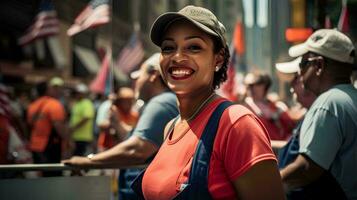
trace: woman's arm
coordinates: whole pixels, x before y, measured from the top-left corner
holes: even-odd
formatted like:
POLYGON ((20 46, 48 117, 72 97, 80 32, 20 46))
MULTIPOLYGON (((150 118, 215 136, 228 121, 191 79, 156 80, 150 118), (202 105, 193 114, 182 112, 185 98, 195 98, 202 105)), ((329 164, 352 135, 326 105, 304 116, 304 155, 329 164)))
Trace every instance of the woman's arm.
POLYGON ((276 161, 272 160, 265 160, 257 163, 253 166, 246 172, 244 174, 234 181, 234 186, 237 193, 237 198, 241 200, 278 200, 285 199, 281 178, 277 166, 276 161))

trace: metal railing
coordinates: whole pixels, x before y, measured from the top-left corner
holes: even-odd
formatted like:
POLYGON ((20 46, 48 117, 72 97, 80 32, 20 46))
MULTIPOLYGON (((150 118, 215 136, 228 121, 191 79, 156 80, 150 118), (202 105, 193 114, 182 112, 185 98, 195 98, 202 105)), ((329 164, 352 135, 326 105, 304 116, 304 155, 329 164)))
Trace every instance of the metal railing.
POLYGON ((60 171, 67 170, 90 169, 120 169, 139 168, 143 168, 147 165, 132 165, 117 167, 115 165, 99 166, 82 167, 72 166, 67 165, 60 163, 56 163, 54 164, 18 164, 4 165, 0 165, 0 172, 13 171, 45 171, 62 170, 60 171))
MULTIPOLYGON (((25 178, 0 179, 0 200, 22 200, 26 199, 43 200, 111 200, 111 181, 109 176, 60 176, 56 177, 25 178)), ((109 166, 101 167, 97 166, 85 167, 77 167, 65 165, 60 163, 54 164, 24 164, 0 165, 0 173, 5 172, 16 172, 39 171, 58 171, 75 170, 106 169, 110 168, 115 169, 142 168, 146 165, 141 165, 123 166, 119 168, 114 166, 109 166)))

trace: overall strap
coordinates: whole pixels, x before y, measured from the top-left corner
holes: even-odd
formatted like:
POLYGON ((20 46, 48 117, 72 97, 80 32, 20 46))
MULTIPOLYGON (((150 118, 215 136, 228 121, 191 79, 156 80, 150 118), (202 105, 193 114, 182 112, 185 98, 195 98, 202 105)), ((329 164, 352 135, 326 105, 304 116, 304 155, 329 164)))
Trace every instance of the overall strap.
POLYGON ((196 199, 194 200, 203 199, 212 199, 209 192, 208 187, 208 180, 209 166, 211 155, 213 148, 215 138, 219 123, 222 114, 226 108, 233 104, 229 101, 225 101, 219 104, 209 119, 207 124, 204 130, 197 146, 195 154, 193 159, 188 184, 192 186, 189 191, 189 199, 196 199))

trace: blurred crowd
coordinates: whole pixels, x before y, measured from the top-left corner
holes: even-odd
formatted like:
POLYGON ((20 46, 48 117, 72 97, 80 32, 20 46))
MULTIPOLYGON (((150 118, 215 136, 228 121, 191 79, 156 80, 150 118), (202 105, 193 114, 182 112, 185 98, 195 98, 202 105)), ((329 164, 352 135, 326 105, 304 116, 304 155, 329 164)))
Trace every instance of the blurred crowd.
POLYGON ((38 163, 59 163, 61 159, 68 158, 73 155, 83 156, 110 148, 124 139, 136 123, 138 119, 138 111, 139 107, 135 105, 134 90, 129 87, 122 87, 107 96, 91 94, 86 84, 80 83, 71 88, 66 86, 64 80, 59 77, 54 77, 46 81, 38 83, 32 90, 30 95, 25 95, 17 96, 14 92, 15 88, 1 84, 0 89, 0 113, 1 135, 0 133, 1 150, 0 163, 5 164, 38 163))
MULTIPOLYGON (((139 117, 139 111, 143 104, 142 99, 136 99, 134 89, 130 87, 124 87, 116 88, 114 92, 106 96, 91 93, 86 84, 80 83, 71 88, 66 86, 65 82, 59 77, 54 77, 46 81, 38 83, 31 91, 31 95, 15 95, 13 87, 2 84, 0 88, 1 94, 0 110, 1 124, 1 156, 1 164, 22 163, 57 163, 74 155, 82 156, 106 150, 125 139, 129 133, 136 124, 139 117)), ((289 104, 281 100, 277 94, 269 91, 273 80, 269 74, 259 70, 256 70, 247 74, 244 79, 243 84, 239 85, 244 93, 237 94, 237 103, 241 103, 251 109, 262 121, 270 134, 272 140, 286 140, 290 137, 292 129, 306 110, 296 102, 289 104)))

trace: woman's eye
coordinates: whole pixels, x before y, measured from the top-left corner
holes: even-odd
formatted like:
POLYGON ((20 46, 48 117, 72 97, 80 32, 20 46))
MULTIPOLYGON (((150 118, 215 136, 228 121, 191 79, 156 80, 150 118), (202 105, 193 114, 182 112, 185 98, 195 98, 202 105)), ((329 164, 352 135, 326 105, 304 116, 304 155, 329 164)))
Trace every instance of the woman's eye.
POLYGON ((188 48, 189 50, 194 51, 198 51, 202 49, 201 46, 197 45, 190 45, 188 48))
POLYGON ((161 52, 164 53, 168 53, 174 50, 174 47, 172 46, 162 46, 161 48, 161 52))

